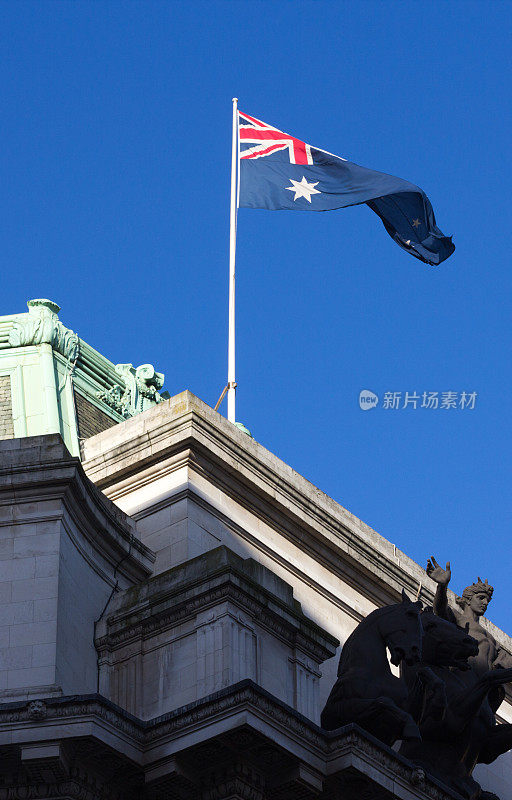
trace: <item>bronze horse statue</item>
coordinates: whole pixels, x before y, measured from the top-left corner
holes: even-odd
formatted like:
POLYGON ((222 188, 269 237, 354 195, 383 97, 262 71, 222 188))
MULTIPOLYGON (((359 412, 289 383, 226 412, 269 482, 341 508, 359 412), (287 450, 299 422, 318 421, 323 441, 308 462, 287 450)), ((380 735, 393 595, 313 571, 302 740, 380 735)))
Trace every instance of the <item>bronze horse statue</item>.
MULTIPOLYGON (((424 633, 421 662, 413 667, 405 666, 404 676, 410 695, 418 695, 418 676, 428 673, 434 677, 429 686, 436 686, 438 703, 424 702, 411 709, 421 733, 422 742, 403 741, 400 752, 470 800, 496 800, 496 796, 482 790, 471 774, 477 763, 490 763, 512 747, 512 724, 496 725, 493 703, 495 689, 512 679, 512 669, 493 669, 478 677, 466 661, 478 653, 478 643, 464 629, 425 610, 421 616, 424 633), (440 694, 444 694, 444 699, 439 703, 440 694)), ((424 682, 425 693, 429 692, 428 681, 424 682)))
POLYGON ((430 718, 437 720, 444 719, 447 711, 447 702, 446 687, 442 678, 433 671, 432 667, 457 668, 464 671, 469 669, 468 658, 474 657, 478 650, 478 644, 474 638, 468 635, 467 631, 435 615, 428 607, 420 616, 423 632, 421 661, 411 666, 405 664, 402 670, 402 675, 408 688, 409 696, 409 711, 420 727, 430 718))
POLYGON ((389 649, 391 663, 397 667, 404 662, 410 665, 420 662, 422 645, 422 628, 420 620, 421 602, 413 602, 402 591, 402 602, 378 609, 369 614, 357 627, 343 646, 338 667, 338 678, 331 692, 321 716, 321 726, 329 731, 350 723, 355 723, 391 746, 396 740, 420 740, 419 728, 409 711, 409 692, 405 681, 392 673, 387 654, 389 649))

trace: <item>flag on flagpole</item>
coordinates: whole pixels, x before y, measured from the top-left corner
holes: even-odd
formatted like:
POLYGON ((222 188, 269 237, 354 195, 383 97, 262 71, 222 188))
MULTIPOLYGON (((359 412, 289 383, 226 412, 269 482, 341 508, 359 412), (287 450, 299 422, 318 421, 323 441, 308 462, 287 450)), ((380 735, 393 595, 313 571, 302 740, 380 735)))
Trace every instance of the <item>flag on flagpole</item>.
POLYGON ((389 235, 406 251, 428 264, 437 265, 450 256, 455 250, 451 237, 444 235, 437 226, 431 203, 423 191, 415 185, 400 178, 362 167, 343 158, 314 147, 259 120, 239 111, 239 207, 253 208, 325 211, 365 203, 380 217, 389 235))

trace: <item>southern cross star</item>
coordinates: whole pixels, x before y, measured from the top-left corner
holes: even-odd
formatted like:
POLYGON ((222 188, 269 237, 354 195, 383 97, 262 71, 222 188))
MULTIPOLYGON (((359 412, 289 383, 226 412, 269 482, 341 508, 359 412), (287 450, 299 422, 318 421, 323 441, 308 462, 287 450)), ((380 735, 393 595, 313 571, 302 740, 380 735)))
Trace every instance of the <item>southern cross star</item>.
POLYGON ((412 222, 412 226, 416 228, 418 228, 419 227, 421 223, 419 219, 414 219, 412 222))
POLYGON ((290 179, 292 186, 284 189, 295 192, 294 201, 300 197, 304 197, 311 204, 311 195, 313 194, 322 193, 314 188, 320 182, 309 183, 304 176, 300 182, 290 179))

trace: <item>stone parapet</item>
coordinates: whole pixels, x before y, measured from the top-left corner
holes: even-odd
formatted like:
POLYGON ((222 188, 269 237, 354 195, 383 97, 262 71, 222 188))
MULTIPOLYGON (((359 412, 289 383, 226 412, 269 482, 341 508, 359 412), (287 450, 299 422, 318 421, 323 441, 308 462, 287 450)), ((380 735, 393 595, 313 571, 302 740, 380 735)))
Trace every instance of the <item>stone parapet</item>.
POLYGON ((328 563, 350 583, 367 591, 372 600, 380 604, 396 601, 404 587, 415 596, 421 586, 422 598, 433 600, 433 586, 421 568, 393 545, 267 450, 189 392, 185 391, 141 415, 93 437, 84 443, 84 467, 91 480, 130 514, 137 514, 150 504, 150 485, 184 469, 190 486, 192 473, 227 495, 243 507, 249 509, 285 536, 313 554, 316 559, 328 563))

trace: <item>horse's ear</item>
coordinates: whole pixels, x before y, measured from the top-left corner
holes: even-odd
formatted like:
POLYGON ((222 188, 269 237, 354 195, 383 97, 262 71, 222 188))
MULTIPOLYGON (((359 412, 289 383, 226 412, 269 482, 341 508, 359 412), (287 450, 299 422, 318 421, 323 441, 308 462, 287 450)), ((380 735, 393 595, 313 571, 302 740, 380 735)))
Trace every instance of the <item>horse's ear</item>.
POLYGON ((423 609, 423 604, 421 600, 416 600, 413 605, 416 606, 421 612, 423 609))
POLYGON ((411 600, 406 593, 404 589, 402 589, 402 602, 407 603, 405 602, 409 603, 413 602, 411 600))
POLYGON ((468 622, 465 623, 464 629, 466 634, 469 635, 469 631, 470 623, 468 622))

